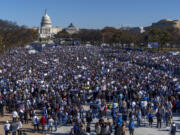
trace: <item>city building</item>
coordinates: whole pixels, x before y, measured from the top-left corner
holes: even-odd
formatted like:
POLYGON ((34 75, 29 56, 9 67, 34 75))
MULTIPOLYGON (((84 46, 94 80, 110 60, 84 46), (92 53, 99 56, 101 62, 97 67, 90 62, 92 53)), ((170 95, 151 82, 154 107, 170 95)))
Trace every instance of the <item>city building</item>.
POLYGON ((71 23, 66 29, 65 27, 65 31, 69 33, 70 34, 78 33, 79 31, 80 30, 71 23))
POLYGON ((51 20, 46 11, 45 9, 45 13, 43 17, 42 18, 40 27, 38 29, 39 38, 51 38, 56 34, 61 31, 62 31, 62 29, 58 27, 53 27, 52 24, 51 20))
POLYGON ((172 20, 168 19, 164 19, 162 20, 161 20, 155 23, 152 23, 152 27, 163 28, 175 28, 180 29, 180 20, 172 20))
POLYGON ((138 33, 144 33, 145 31, 144 27, 123 27, 119 29, 121 30, 134 31, 138 33))
POLYGON ((144 33, 145 31, 144 27, 134 27, 131 29, 139 33, 144 33))

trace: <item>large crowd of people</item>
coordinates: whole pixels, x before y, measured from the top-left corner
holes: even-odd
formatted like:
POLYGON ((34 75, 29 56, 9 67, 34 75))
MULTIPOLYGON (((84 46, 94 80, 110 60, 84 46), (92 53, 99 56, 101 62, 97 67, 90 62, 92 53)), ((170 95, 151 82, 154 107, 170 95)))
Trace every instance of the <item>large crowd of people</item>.
MULTIPOLYGON (((18 48, 11 50, 2 56, 0 56, 0 111, 1 117, 7 112, 12 114, 12 119, 9 119, 4 126, 5 135, 12 133, 14 135, 20 135, 24 133, 23 128, 24 123, 32 122, 34 128, 34 132, 41 132, 39 133, 51 132, 58 129, 59 126, 72 125, 73 127, 70 132, 71 135, 84 135, 88 134, 105 135, 115 134, 116 135, 126 135, 127 128, 130 135, 134 135, 135 128, 143 126, 148 122, 151 129, 155 123, 157 128, 167 127, 171 125, 173 114, 180 111, 180 76, 179 72, 180 66, 180 56, 160 52, 156 53, 138 50, 127 50, 106 48, 91 46, 45 46, 38 52, 30 54, 28 48, 18 48), (96 119, 95 129, 91 127, 91 122, 96 119)), ((177 128, 172 128, 174 132, 177 128)))

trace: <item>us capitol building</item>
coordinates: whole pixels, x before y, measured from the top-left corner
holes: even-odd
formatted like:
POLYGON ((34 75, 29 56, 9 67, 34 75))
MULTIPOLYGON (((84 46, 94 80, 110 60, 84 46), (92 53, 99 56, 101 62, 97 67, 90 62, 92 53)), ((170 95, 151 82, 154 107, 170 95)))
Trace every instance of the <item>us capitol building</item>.
MULTIPOLYGON (((37 28, 38 32, 39 38, 50 38, 54 37, 54 35, 63 30, 61 29, 63 28, 56 27, 52 27, 52 23, 50 18, 47 13, 45 9, 45 13, 43 17, 42 16, 41 24, 39 28, 37 28)), ((79 30, 80 29, 76 28, 72 23, 66 28, 63 29, 70 34, 73 34, 78 32, 79 30)))

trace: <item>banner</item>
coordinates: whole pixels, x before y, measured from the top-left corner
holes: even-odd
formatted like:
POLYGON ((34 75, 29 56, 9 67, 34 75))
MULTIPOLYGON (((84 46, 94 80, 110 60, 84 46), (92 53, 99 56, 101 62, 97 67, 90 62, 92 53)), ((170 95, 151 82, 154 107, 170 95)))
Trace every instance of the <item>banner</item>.
POLYGON ((159 48, 159 43, 157 42, 148 42, 148 48, 159 48))

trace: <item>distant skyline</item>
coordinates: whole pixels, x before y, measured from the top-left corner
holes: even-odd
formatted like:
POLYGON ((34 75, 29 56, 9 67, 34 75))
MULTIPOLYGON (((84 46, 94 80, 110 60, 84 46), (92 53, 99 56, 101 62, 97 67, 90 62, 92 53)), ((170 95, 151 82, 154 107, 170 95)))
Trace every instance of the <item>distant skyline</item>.
POLYGON ((154 22, 156 22, 162 19, 171 19, 173 20, 180 19, 180 10, 179 6, 180 4, 180 0, 0 0, 0 19, 7 20, 15 22, 19 25, 25 25, 28 27, 39 27, 40 25, 41 19, 44 14, 46 8, 48 14, 51 18, 54 27, 56 26, 64 28, 68 26, 72 22, 76 26, 80 28, 98 28, 100 29, 106 26, 110 26, 118 28, 122 26, 127 27, 127 26, 131 27, 150 26, 154 22))

